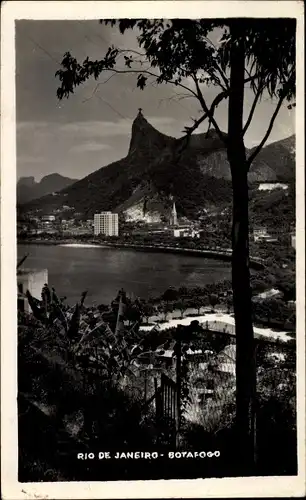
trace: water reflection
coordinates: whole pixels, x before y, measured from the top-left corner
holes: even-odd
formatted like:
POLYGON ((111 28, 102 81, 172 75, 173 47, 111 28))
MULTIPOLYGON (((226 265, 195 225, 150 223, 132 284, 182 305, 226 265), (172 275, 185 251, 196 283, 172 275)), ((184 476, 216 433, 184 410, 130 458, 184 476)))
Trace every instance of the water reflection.
POLYGON ((131 294, 146 298, 153 295, 158 295, 170 286, 179 287, 184 285, 194 287, 203 285, 207 283, 230 278, 230 267, 229 263, 185 255, 156 253, 146 253, 123 249, 95 248, 76 248, 56 246, 30 245, 19 245, 18 250, 18 257, 30 253, 25 266, 36 268, 47 268, 49 273, 49 284, 55 287, 59 294, 67 297, 67 302, 72 303, 78 300, 83 290, 88 289, 88 302, 109 303, 116 294, 119 288, 124 288, 131 294))

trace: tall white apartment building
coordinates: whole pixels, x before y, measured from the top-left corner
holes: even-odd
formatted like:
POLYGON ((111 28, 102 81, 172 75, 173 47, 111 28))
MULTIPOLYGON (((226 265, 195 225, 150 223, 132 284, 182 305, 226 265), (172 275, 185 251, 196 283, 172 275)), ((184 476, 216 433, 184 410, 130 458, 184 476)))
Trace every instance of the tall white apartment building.
POLYGON ((110 212, 102 212, 102 213, 94 215, 94 234, 97 235, 102 234, 106 236, 118 236, 119 229, 118 220, 118 214, 110 212))

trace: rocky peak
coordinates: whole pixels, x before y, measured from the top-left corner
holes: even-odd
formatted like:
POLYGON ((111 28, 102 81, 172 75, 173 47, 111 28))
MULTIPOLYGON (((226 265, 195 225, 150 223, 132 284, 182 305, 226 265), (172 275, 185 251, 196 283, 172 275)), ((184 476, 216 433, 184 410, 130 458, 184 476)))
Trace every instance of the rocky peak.
MULTIPOLYGON (((49 193, 64 190, 57 196, 45 196, 47 191, 38 194, 45 197, 27 204, 25 210, 44 206, 48 210, 67 205, 75 207, 76 211, 86 213, 90 218, 93 213, 108 210, 125 211, 130 208, 145 207, 145 212, 163 212, 162 208, 153 207, 151 203, 152 199, 169 209, 169 194, 174 196, 179 213, 192 217, 204 206, 230 204, 232 197, 231 175, 225 145, 213 128, 208 133, 192 135, 186 148, 182 154, 176 155, 177 149, 181 151, 181 141, 168 136, 157 130, 148 121, 140 108, 132 124, 130 147, 127 156, 90 174, 69 187, 63 186, 49 188, 49 193)), ((294 140, 290 138, 266 146, 256 158, 249 174, 249 183, 270 182, 285 182, 294 181, 295 169, 295 161, 287 148, 294 149, 294 140)), ((35 198, 39 197, 36 189, 35 198)))
POLYGON ((141 154, 146 153, 150 150, 156 150, 160 151, 160 149, 168 146, 175 141, 175 139, 165 135, 160 132, 153 127, 147 120, 144 116, 141 108, 139 108, 138 114, 134 120, 132 126, 131 138, 129 150, 129 155, 136 154, 141 154))
POLYGON ((36 183, 34 176, 31 176, 27 177, 20 177, 18 181, 17 186, 19 187, 23 186, 30 187, 34 186, 36 183))

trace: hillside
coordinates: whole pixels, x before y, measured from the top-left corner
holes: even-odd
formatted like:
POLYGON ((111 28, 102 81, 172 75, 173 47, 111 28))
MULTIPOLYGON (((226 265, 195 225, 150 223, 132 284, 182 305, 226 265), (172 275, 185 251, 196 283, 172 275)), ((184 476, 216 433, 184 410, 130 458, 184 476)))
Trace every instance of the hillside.
POLYGON ((68 178, 56 173, 50 174, 42 178, 40 182, 35 181, 34 177, 21 177, 17 184, 17 204, 23 204, 52 193, 60 191, 71 185, 76 182, 76 179, 72 179, 68 178))
POLYGON ((274 230, 280 230, 294 223, 295 219, 295 186, 292 182, 287 192, 282 189, 276 189, 270 192, 268 191, 254 191, 250 193, 250 202, 249 206, 250 220, 251 224, 268 227, 274 230))
POLYGON ((276 175, 279 182, 290 182, 295 179, 295 135, 289 137, 276 142, 274 142, 264 147, 257 157, 259 161, 265 162, 276 175))
MULTIPOLYGON (((180 214, 192 217, 202 208, 213 205, 228 204, 231 200, 231 191, 230 170, 223 144, 213 129, 208 135, 200 134, 192 136, 189 144, 180 157, 175 159, 173 153, 180 140, 165 135, 155 129, 139 112, 133 123, 129 150, 126 157, 96 171, 65 189, 57 196, 47 196, 29 203, 24 207, 26 211, 40 209, 44 212, 66 205, 82 213, 87 217, 92 217, 95 212, 106 210, 121 211, 142 204, 146 212, 151 210, 150 204, 154 204, 154 211, 158 205, 158 210, 168 210, 171 195, 175 197, 177 208, 180 214)), ((285 154, 270 163, 270 158, 274 156, 272 143, 266 156, 264 150, 253 165, 249 177, 250 182, 262 182, 282 180, 284 172, 293 173, 294 157, 285 154), (291 162, 290 167, 286 165, 291 162)), ((276 142, 278 151, 281 145, 276 142)))

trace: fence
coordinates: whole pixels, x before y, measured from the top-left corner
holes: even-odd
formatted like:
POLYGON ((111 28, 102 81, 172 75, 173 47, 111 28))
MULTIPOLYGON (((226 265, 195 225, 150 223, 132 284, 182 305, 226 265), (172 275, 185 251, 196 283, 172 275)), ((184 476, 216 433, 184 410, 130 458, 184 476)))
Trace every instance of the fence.
POLYGON ((159 396, 157 400, 157 414, 158 418, 162 418, 170 427, 175 427, 177 420, 177 384, 171 379, 164 374, 162 374, 161 379, 161 383, 159 396))

